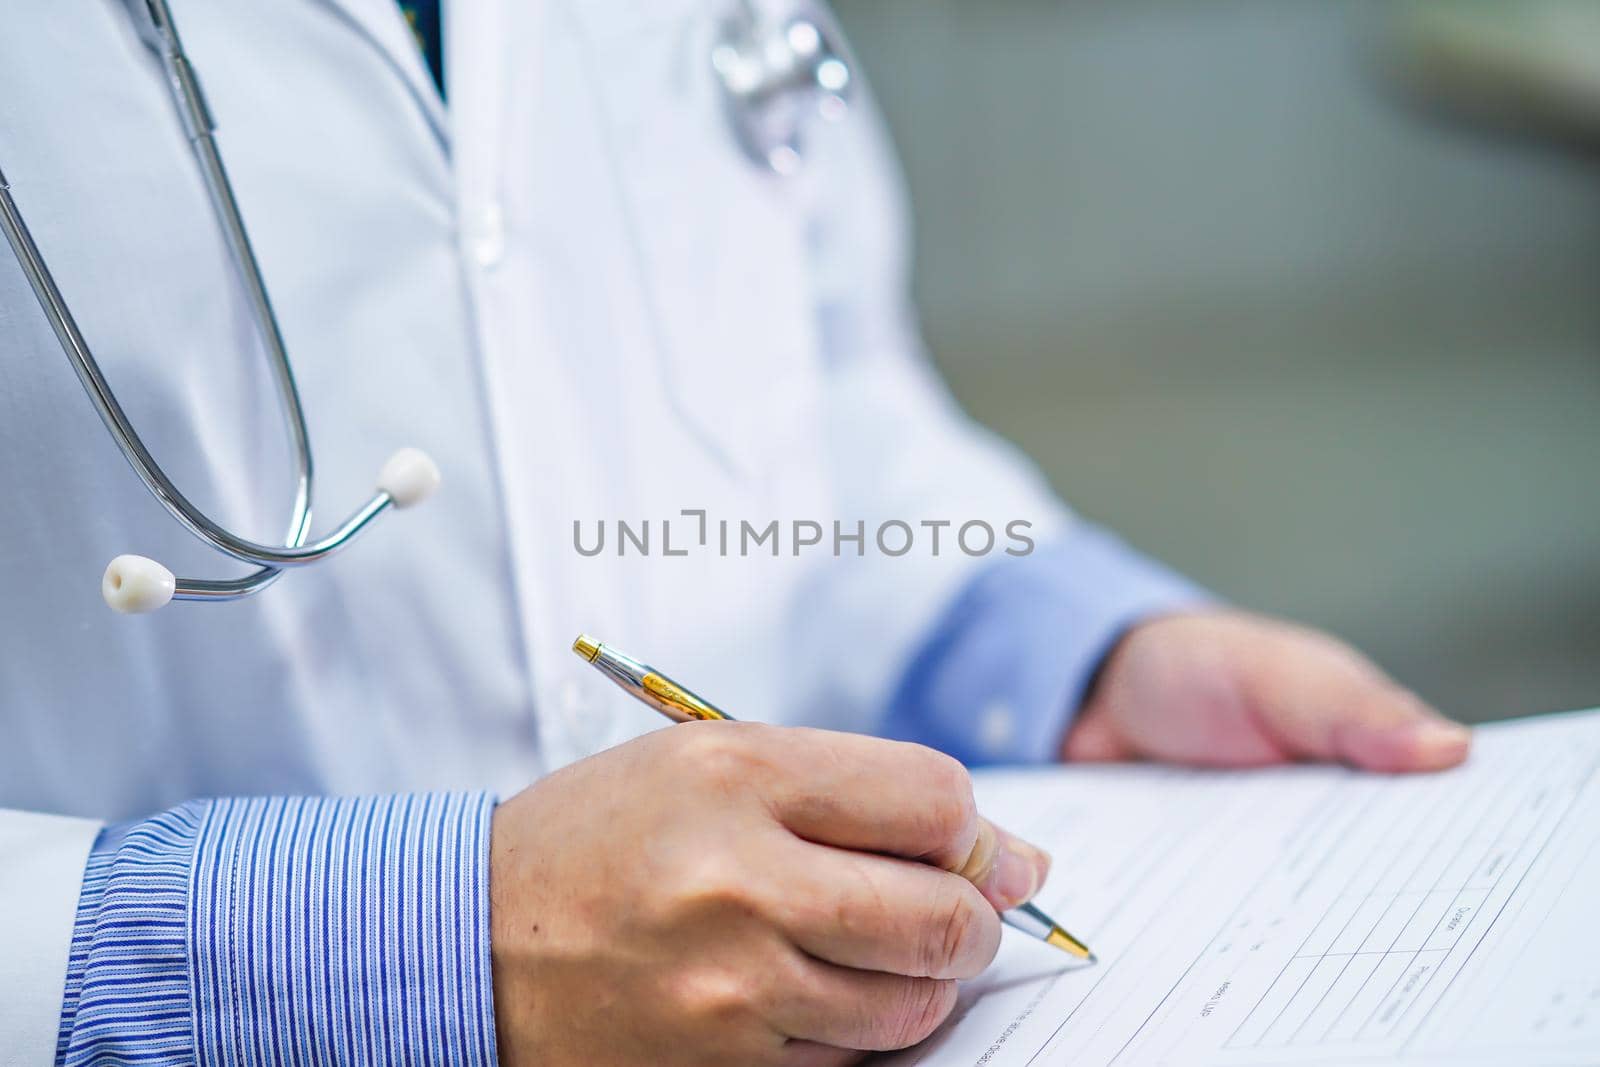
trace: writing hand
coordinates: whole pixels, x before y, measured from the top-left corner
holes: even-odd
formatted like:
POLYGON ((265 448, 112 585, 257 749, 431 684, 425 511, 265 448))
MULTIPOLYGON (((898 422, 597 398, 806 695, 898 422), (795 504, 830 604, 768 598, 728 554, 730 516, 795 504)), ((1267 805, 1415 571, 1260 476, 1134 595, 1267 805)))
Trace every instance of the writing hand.
POLYGON ((976 975, 991 962, 1001 938, 997 911, 1028 900, 1043 881, 1049 862, 1040 851, 986 825, 975 812, 970 779, 959 763, 924 747, 837 733, 745 723, 709 722, 669 727, 567 767, 500 806, 494 819, 491 855, 492 936, 496 1015, 501 1061, 506 1067, 623 1064, 795 1067, 855 1063, 861 1052, 910 1046, 927 1036, 955 1006, 955 980, 976 975))

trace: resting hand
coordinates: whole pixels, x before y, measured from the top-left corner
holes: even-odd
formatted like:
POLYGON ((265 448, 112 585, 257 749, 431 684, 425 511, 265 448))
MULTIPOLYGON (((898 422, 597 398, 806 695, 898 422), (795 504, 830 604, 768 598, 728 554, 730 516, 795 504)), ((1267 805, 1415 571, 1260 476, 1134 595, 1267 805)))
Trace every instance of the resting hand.
POLYGON ((1465 759, 1471 732, 1439 715, 1353 649, 1326 634, 1230 610, 1159 618, 1132 629, 1112 652, 1064 743, 1064 757, 1073 760, 1150 759, 1200 765, 1249 766, 1296 760, 1334 760, 1378 771, 1421 771, 1447 768, 1465 759))
POLYGON ((974 976, 991 962, 1001 938, 996 910, 1024 902, 1042 882, 1049 862, 1042 853, 984 824, 975 813, 969 777, 957 761, 918 746, 821 731, 718 722, 669 727, 570 766, 500 806, 495 815, 491 851, 492 940, 497 1029, 502 1064, 823 1065, 855 1063, 860 1052, 908 1046, 927 1036, 955 1005, 955 979, 974 976), (946 871, 965 867, 972 881, 946 871))

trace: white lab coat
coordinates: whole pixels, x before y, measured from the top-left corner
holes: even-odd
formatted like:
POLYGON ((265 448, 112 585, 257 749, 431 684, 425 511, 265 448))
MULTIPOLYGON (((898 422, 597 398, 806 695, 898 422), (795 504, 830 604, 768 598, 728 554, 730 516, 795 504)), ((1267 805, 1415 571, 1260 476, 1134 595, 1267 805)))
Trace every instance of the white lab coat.
MULTIPOLYGON (((729 135, 706 57, 723 0, 468 0, 448 4, 448 113, 390 0, 172 0, 219 123, 219 135, 299 376, 316 455, 319 531, 359 501, 388 452, 413 443, 438 459, 445 485, 424 507, 386 518, 348 552, 236 605, 174 605, 154 616, 116 617, 98 599, 99 573, 114 554, 138 551, 198 577, 241 573, 177 526, 131 474, 91 409, 7 248, 0 247, 0 807, 78 817, 0 816, 0 1048, 48 1062, 82 861, 99 821, 136 817, 194 796, 487 787, 508 796, 544 772, 660 724, 566 651, 582 629, 662 665, 745 717, 870 730, 909 652, 976 561, 960 555, 770 558, 580 556, 572 523, 674 517, 688 507, 734 521, 932 519, 1030 520, 1042 540, 1062 516, 1029 467, 955 413, 923 362, 908 296, 899 180, 865 96, 842 124, 814 132, 806 173, 784 181, 751 166, 729 135)), ((6 4, 0 41, 0 166, 97 355, 159 460, 196 502, 257 540, 281 539, 291 497, 282 425, 252 327, 159 71, 117 0, 6 4)))

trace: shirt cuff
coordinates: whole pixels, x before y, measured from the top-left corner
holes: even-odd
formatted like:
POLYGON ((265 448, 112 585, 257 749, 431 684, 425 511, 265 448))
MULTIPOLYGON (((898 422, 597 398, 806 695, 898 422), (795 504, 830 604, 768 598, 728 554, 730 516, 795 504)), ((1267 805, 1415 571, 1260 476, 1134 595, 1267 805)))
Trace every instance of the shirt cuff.
POLYGON ((485 794, 419 794, 360 798, 272 798, 193 801, 154 817, 102 830, 86 866, 68 965, 56 1062, 70 1065, 117 1062, 496 1064, 489 935, 488 852, 492 799, 485 794))
POLYGON ((962 590, 911 661, 892 699, 883 730, 886 736, 923 743, 942 750, 970 765, 1055 761, 1067 729, 1105 655, 1131 626, 1150 617, 1212 602, 1197 586, 1095 527, 1079 523, 1062 539, 1025 556, 1002 559, 985 567, 962 590))

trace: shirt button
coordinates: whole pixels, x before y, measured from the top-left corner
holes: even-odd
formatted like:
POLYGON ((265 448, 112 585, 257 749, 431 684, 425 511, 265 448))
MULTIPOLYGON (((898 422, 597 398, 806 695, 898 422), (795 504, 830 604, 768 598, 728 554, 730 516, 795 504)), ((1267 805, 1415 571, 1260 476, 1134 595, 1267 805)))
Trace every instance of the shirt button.
POLYGON ((982 747, 991 755, 1002 755, 1015 740, 1015 716, 1010 706, 1002 702, 995 702, 985 707, 980 716, 979 722, 978 739, 982 747))
POLYGON ((479 267, 489 268, 498 264, 504 256, 506 240, 503 210, 498 202, 490 202, 478 210, 473 216, 467 236, 468 249, 472 259, 479 267))

